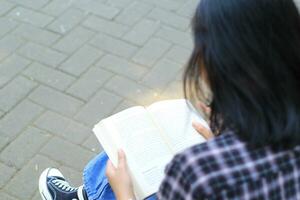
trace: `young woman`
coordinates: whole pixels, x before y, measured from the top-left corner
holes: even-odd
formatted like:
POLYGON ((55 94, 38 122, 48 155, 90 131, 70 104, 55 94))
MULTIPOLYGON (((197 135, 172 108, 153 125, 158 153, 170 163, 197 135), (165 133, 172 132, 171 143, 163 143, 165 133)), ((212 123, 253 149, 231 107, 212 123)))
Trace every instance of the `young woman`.
MULTIPOLYGON (((202 0, 197 8, 193 21, 194 49, 184 75, 184 85, 186 96, 193 100, 198 100, 206 96, 202 91, 203 85, 207 85, 212 95, 209 101, 211 110, 210 117, 210 125, 215 137, 211 138, 205 143, 193 146, 175 156, 171 162, 166 167, 164 179, 155 198, 162 200, 237 199, 300 199, 300 17, 293 0, 202 0)), ((57 169, 47 169, 41 177, 40 188, 44 200, 56 199, 87 199, 91 200, 108 199, 126 200, 134 199, 131 181, 127 171, 125 155, 120 150, 119 157, 120 165, 115 169, 108 160, 106 171, 110 186, 104 176, 106 157, 102 154, 89 163, 84 172, 84 186, 79 188, 71 188, 57 169)), ((199 131, 210 137, 208 132, 199 131)))

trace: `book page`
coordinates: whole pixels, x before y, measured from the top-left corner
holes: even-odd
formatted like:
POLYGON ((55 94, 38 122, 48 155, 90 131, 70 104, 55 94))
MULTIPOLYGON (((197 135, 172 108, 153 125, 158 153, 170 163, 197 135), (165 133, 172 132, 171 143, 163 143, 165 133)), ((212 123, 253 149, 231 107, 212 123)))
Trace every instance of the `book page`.
POLYGON ((143 190, 145 195, 150 195, 154 193, 158 190, 160 183, 164 176, 163 172, 166 164, 172 159, 172 150, 166 144, 162 137, 161 131, 152 119, 152 118, 144 107, 133 107, 103 120, 103 122, 110 135, 114 135, 114 142, 118 149, 121 148, 125 151, 130 170, 137 180, 138 184, 143 190))
POLYGON ((156 123, 160 125, 164 131, 167 136, 171 146, 174 154, 179 152, 193 145, 204 142, 205 140, 192 126, 192 122, 195 121, 201 123, 209 129, 207 122, 198 114, 192 108, 192 104, 190 109, 187 105, 187 101, 184 99, 180 99, 178 100, 168 100, 155 103, 148 107, 147 109, 153 117, 156 123))
POLYGON ((117 167, 117 160, 118 162, 117 153, 118 149, 122 148, 121 141, 121 139, 119 135, 114 128, 109 126, 111 125, 107 122, 109 122, 111 118, 115 118, 129 116, 133 113, 145 112, 145 108, 140 106, 136 106, 125 110, 113 116, 100 121, 99 123, 95 125, 93 131, 110 159, 115 167, 116 165, 117 167))
POLYGON ((109 158, 112 162, 114 166, 117 166, 118 157, 117 156, 118 146, 116 143, 115 135, 110 133, 107 129, 102 120, 101 122, 96 125, 95 126, 93 130, 98 140, 105 151, 109 158))

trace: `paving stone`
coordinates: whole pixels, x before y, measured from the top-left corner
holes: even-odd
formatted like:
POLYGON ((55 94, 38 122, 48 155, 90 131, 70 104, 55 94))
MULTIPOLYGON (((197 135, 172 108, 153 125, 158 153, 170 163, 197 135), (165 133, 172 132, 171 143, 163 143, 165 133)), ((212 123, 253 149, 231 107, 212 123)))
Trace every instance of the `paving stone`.
POLYGON ((143 1, 155 6, 161 8, 171 11, 175 11, 187 0, 143 0, 143 1))
POLYGON ((81 48, 68 59, 58 68, 62 69, 64 71, 74 75, 77 76, 81 75, 83 72, 87 70, 87 68, 97 61, 97 59, 101 57, 103 53, 99 50, 91 46, 86 45, 81 48))
POLYGON ((81 7, 88 6, 85 4, 91 4, 92 1, 93 3, 93 1, 99 4, 102 3, 102 4, 106 4, 107 0, 74 0, 71 2, 74 7, 83 8, 81 7))
POLYGON ((106 5, 102 2, 101 1, 93 0, 94 1, 89 1, 77 4, 78 8, 82 9, 86 11, 86 13, 92 13, 99 16, 109 19, 113 19, 119 12, 119 9, 111 6, 106 5))
POLYGON ((186 68, 182 68, 178 74, 176 78, 176 81, 180 81, 183 82, 183 77, 185 69, 186 68))
POLYGON ((93 1, 94 1, 105 4, 107 0, 73 0, 72 3, 74 6, 79 8, 86 4, 88 4, 92 2, 93 1))
POLYGON ((5 187, 4 189, 10 194, 12 194, 17 197, 21 200, 26 199, 30 199, 34 195, 37 190, 38 186, 38 181, 39 177, 43 170, 49 167, 58 167, 59 165, 58 163, 44 156, 38 155, 37 154, 34 158, 19 171, 16 174, 11 180, 5 187))
POLYGON ((18 50, 18 52, 26 57, 40 62, 50 66, 53 67, 55 67, 65 59, 66 57, 65 55, 61 53, 37 44, 32 43, 28 43, 22 47, 18 50))
POLYGON ((4 61, 0 63, 0 87, 1 87, 8 82, 26 67, 30 62, 30 61, 22 57, 16 55, 12 55, 4 60, 4 61))
POLYGON ((177 13, 178 13, 184 16, 191 18, 195 13, 197 7, 199 3, 199 0, 190 0, 186 2, 185 3, 183 6, 178 9, 177 13))
POLYGON ((120 37, 126 33, 129 29, 129 27, 121 24, 116 23, 116 22, 104 19, 95 16, 91 16, 88 18, 83 23, 83 25, 87 27, 96 31, 108 34, 116 37, 120 37))
POLYGON ((111 93, 104 90, 102 90, 97 93, 97 95, 90 100, 75 116, 75 119, 84 123, 88 125, 92 128, 95 124, 105 117, 106 117, 111 114, 114 109, 121 101, 121 97, 117 96, 116 95, 111 93))
POLYGON ((101 145, 98 140, 94 134, 93 132, 88 138, 82 145, 83 146, 93 152, 97 154, 103 151, 103 149, 101 145))
POLYGON ((144 44, 160 26, 160 22, 158 21, 154 21, 146 19, 143 19, 131 29, 131 31, 124 35, 123 39, 127 41, 140 46, 144 44))
POLYGON ((0 37, 2 37, 9 32, 15 28, 18 24, 17 22, 16 22, 12 19, 4 18, 0 18, 0 37))
POLYGON ((0 15, 3 15, 13 8, 13 7, 16 5, 12 3, 4 0, 2 0, 0 3, 0 15))
POLYGON ((56 113, 49 111, 47 111, 34 122, 34 125, 41 129, 45 130, 56 135, 64 138, 76 144, 81 144, 91 133, 91 129, 83 125, 68 118, 62 116, 56 113))
POLYGON ((69 167, 65 166, 61 166, 60 168, 59 166, 59 169, 62 173, 64 176, 65 177, 66 177, 68 181, 72 186, 77 187, 83 185, 83 176, 82 172, 77 171, 69 167))
POLYGON ((127 108, 137 105, 148 105, 155 101, 173 98, 182 98, 182 68, 190 55, 193 45, 189 23, 199 0, 69 0, 65 1, 57 0, 0 0, 0 41, 6 52, 0 50, 0 91, 6 89, 7 93, 11 87, 11 99, 20 99, 0 102, 0 160, 3 153, 6 161, 0 161, 0 200, 41 200, 37 185, 38 177, 43 169, 50 166, 58 167, 71 182, 76 186, 81 184, 82 170, 88 161, 98 153, 102 151, 102 147, 92 132, 93 125, 102 119, 127 108), (19 79, 27 80, 34 85, 39 83, 39 87, 30 94, 24 91, 24 97, 18 97, 22 87, 26 87, 26 83, 16 88, 12 86, 19 79), (43 138, 49 135, 52 139, 40 150, 39 140, 47 142, 43 138), (12 176, 5 170, 19 164, 20 171, 14 171, 12 176), (37 133, 26 133, 32 126, 41 131, 37 133), (27 15, 23 18, 14 15, 21 9, 20 16, 27 15), (9 157, 17 157, 16 162, 8 160, 9 157), (21 149, 26 143, 27 147, 21 153, 21 149), (1 106, 8 106, 4 111, 1 106), (33 147, 29 150, 29 142, 33 147), (43 20, 46 17, 52 21, 43 20), (2 174, 8 175, 2 179, 2 174), (5 171, 1 168, 4 164, 5 171))
POLYGON ((75 6, 79 6, 79 7, 85 4, 88 4, 92 2, 93 1, 100 3, 106 4, 107 0, 74 0, 73 3, 75 6))
POLYGON ((82 144, 83 141, 91 134, 92 130, 92 129, 80 123, 73 121, 71 121, 66 127, 63 133, 63 137, 67 139, 67 140, 72 142, 76 144, 82 144))
POLYGON ((11 54, 25 42, 22 39, 9 35, 0 40, 0 60, 4 59, 5 58, 11 54))
POLYGON ((43 145, 50 139, 51 135, 46 134, 40 130, 32 127, 30 127, 26 130, 3 150, 0 155, 0 159, 5 163, 8 163, 18 168, 18 169, 22 168, 27 161, 34 156, 43 145))
POLYGON ((72 5, 72 1, 53 0, 51 1, 44 7, 42 9, 43 12, 48 14, 51 15, 55 16, 59 16, 68 8, 72 5))
POLYGON ((64 164, 66 166, 68 166, 74 168, 75 170, 82 171, 84 167, 88 162, 94 155, 93 153, 83 148, 66 141, 66 140, 61 139, 56 137, 54 137, 44 147, 41 151, 44 154, 48 156, 52 159, 64 164))
POLYGON ((127 76, 127 77, 135 80, 139 80, 141 78, 147 73, 148 69, 137 64, 132 63, 125 59, 112 55, 108 54, 101 58, 101 60, 95 65, 108 70, 109 70, 114 73, 121 75, 127 76))
POLYGON ((44 6, 49 0, 9 0, 16 3, 17 3, 26 7, 37 9, 38 9, 44 6))
POLYGON ((84 17, 85 16, 83 12, 77 9, 75 9, 71 8, 65 12, 58 18, 52 23, 48 26, 49 31, 50 30, 58 33, 63 34, 67 33, 69 31, 81 21, 84 17))
POLYGON ((164 23, 168 25, 177 29, 183 30, 183 31, 187 29, 190 23, 190 19, 183 17, 180 16, 174 13, 159 8, 155 8, 149 13, 148 17, 152 19, 159 20, 164 23))
POLYGON ((5 193, 3 193, 5 192, 0 190, 0 199, 5 200, 17 200, 17 199, 5 193))
POLYGON ((116 113, 120 112, 131 107, 138 106, 139 106, 137 103, 126 99, 122 101, 116 108, 113 112, 116 113))
POLYGON ((4 137, 0 135, 0 152, 9 142, 9 138, 8 137, 4 137))
POLYGON ((13 138, 30 123, 38 116, 42 113, 43 109, 43 108, 29 101, 25 100, 23 102, 19 104, 12 110, 1 119, 0 122, 1 134, 5 137, 11 138, 9 139, 11 140, 13 138))
POLYGON ((14 106, 28 95, 34 88, 37 84, 34 82, 27 79, 23 77, 18 77, 1 89, 0 90, 0 109, 7 112, 8 111, 14 106))
MULTIPOLYGON (((132 26, 135 24, 147 14, 150 12, 153 7, 154 6, 145 3, 143 2, 135 1, 128 6, 129 7, 124 8, 120 14, 115 18, 115 21, 127 25, 132 26)), ((115 0, 111 0, 113 1, 115 0)))
POLYGON ((171 42, 178 45, 191 49, 193 48, 193 41, 190 33, 183 32, 172 28, 167 27, 163 27, 157 31, 155 35, 161 38, 171 42))
POLYGON ((39 192, 40 191, 36 191, 34 195, 31 199, 32 200, 41 200, 41 196, 39 192))
POLYGON ((125 58, 129 58, 137 51, 137 47, 121 40, 110 37, 103 34, 98 34, 97 36, 90 41, 90 44, 95 46, 100 49, 125 58))
POLYGON ((50 16, 46 15, 36 11, 22 7, 16 7, 18 8, 14 8, 8 15, 8 16, 20 21, 31 24, 36 26, 43 27, 50 23, 54 18, 50 16))
POLYGON ((139 50, 133 58, 133 62, 134 61, 140 64, 151 67, 152 66, 153 66, 158 59, 171 47, 171 44, 168 42, 158 38, 151 38, 144 46, 143 48, 139 50))
POLYGON ((78 49, 94 35, 94 33, 92 32, 79 26, 75 28, 68 34, 63 36, 63 38, 54 45, 53 48, 66 53, 71 53, 78 49))
POLYGON ((108 89, 112 91, 121 96, 123 96, 141 105, 147 105, 155 101, 155 97, 158 96, 156 92, 144 86, 139 83, 125 78, 120 76, 116 76, 108 82, 105 86, 108 89))
POLYGON ((182 81, 173 81, 175 82, 171 82, 159 96, 158 100, 162 100, 175 99, 179 99, 184 98, 183 88, 183 84, 182 81))
POLYGON ((32 80, 40 82, 52 87, 56 88, 60 90, 65 90, 74 80, 75 82, 75 78, 67 74, 57 70, 45 66, 39 63, 33 63, 22 73, 32 80))
POLYGON ((17 28, 13 33, 19 37, 23 38, 27 40, 42 44, 47 46, 51 45, 61 37, 59 35, 49 31, 27 24, 23 24, 17 28))
POLYGON ((115 7, 123 8, 129 5, 133 0, 107 0, 106 3, 106 4, 110 6, 115 7))
POLYGON ((57 91, 48 87, 43 86, 39 86, 37 89, 30 94, 29 98, 33 101, 41 105, 42 105, 51 110, 57 111, 57 112, 67 116, 73 116, 77 111, 83 104, 83 102, 76 99, 63 93, 57 91))
POLYGON ((182 67, 182 65, 175 63, 166 59, 163 59, 154 66, 151 70, 143 79, 143 84, 152 88, 156 90, 160 90, 164 89, 167 84, 175 80, 177 75, 182 67), (163 73, 163 77, 162 75, 163 73))
POLYGON ((12 167, 10 167, 0 162, 0 172, 1 176, 0 183, 0 189, 7 183, 16 171, 16 169, 12 167))
POLYGON ((79 78, 67 91, 69 93, 73 95, 82 99, 87 100, 103 85, 103 83, 107 81, 113 74, 107 71, 98 68, 92 67, 79 78))
POLYGON ((192 52, 191 51, 191 50, 185 48, 177 45, 174 45, 170 50, 164 57, 170 60, 174 61, 182 65, 186 65, 192 52))

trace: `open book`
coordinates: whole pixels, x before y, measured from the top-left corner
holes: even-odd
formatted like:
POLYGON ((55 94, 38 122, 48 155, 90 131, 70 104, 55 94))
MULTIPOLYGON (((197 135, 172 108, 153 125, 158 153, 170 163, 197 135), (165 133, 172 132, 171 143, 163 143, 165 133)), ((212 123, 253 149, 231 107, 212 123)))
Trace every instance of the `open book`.
POLYGON ((155 103, 147 107, 138 106, 127 109, 101 121, 92 129, 112 162, 116 167, 118 163, 117 153, 118 149, 123 149, 126 155, 128 166, 133 183, 135 195, 138 200, 143 199, 157 192, 164 175, 164 169, 166 165, 172 158, 175 154, 186 148, 198 143, 206 141, 200 134, 196 132, 192 126, 192 121, 196 121, 202 123, 205 127, 209 128, 208 124, 197 113, 190 103, 182 98, 178 100, 168 100, 155 103))

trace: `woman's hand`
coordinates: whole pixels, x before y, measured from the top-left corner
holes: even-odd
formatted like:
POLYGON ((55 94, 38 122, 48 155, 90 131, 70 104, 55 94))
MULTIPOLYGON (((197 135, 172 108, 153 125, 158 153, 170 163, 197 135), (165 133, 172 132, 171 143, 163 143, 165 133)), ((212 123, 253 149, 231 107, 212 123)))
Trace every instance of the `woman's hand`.
POLYGON ((208 140, 214 137, 213 133, 207 128, 200 123, 198 122, 193 122, 192 125, 197 132, 201 135, 207 140, 208 140))
MULTIPOLYGON (((210 139, 214 137, 213 133, 207 128, 200 123, 198 122, 193 122, 192 125, 196 131, 200 134, 206 139, 210 139)), ((197 106, 205 115, 209 117, 211 113, 211 108, 204 104, 205 103, 199 102, 197 105, 197 106)))
POLYGON ((118 168, 114 167, 110 160, 108 160, 107 165, 106 171, 106 175, 115 195, 117 200, 133 200, 134 198, 133 188, 130 176, 128 171, 125 154, 124 151, 120 150, 118 152, 118 168))

